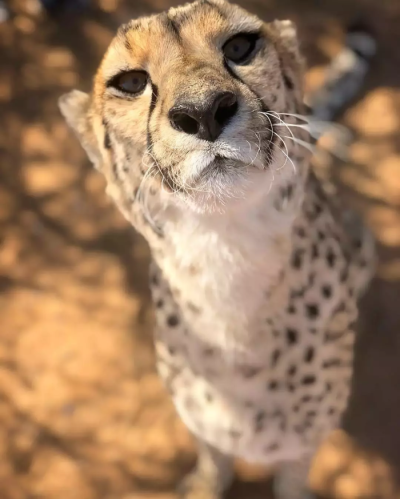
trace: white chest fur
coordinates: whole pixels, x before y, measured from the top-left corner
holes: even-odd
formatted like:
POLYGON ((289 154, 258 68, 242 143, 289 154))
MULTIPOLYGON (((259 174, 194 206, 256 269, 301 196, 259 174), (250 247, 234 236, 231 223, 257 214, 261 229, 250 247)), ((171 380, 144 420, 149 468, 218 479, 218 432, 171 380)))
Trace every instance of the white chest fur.
MULTIPOLYGON (((290 231, 293 218, 291 213, 278 213, 272 204, 273 196, 266 194, 267 190, 265 185, 255 185, 252 195, 247 197, 246 205, 239 200, 234 203, 234 208, 228 206, 225 213, 201 214, 177 209, 170 221, 166 222, 165 229, 168 235, 168 250, 160 263, 165 277, 172 289, 178 290, 183 307, 181 312, 185 313, 185 301, 202 310, 196 321, 190 324, 191 333, 212 344, 218 345, 226 350, 251 348, 251 338, 260 319, 260 313, 266 314, 265 301, 267 293, 282 280, 282 273, 290 257, 291 247, 290 231), (261 195, 264 199, 260 204, 261 195)), ((279 294, 275 293, 274 300, 279 299, 279 294)), ((284 286, 280 292, 284 293, 284 286)))

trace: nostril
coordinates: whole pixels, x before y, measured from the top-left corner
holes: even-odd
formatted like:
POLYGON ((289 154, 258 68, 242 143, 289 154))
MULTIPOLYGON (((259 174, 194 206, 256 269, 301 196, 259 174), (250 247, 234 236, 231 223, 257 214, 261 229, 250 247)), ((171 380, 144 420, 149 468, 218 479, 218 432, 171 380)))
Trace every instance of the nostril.
POLYGON ((198 133, 200 125, 195 119, 184 113, 180 113, 176 112, 178 113, 173 113, 170 119, 172 126, 179 131, 184 132, 188 134, 194 135, 198 133))
POLYGON ((214 118, 220 126, 226 125, 231 118, 236 114, 238 106, 237 97, 232 93, 227 93, 220 101, 217 109, 215 113, 214 118))

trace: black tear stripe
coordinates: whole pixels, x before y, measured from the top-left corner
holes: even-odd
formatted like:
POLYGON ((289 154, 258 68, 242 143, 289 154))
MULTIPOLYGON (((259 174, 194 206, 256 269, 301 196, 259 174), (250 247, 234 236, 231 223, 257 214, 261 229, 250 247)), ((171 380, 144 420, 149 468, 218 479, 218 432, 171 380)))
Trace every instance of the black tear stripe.
POLYGON ((147 123, 147 148, 150 153, 152 152, 153 146, 153 141, 150 129, 150 123, 151 117, 157 103, 158 97, 158 88, 155 84, 151 83, 152 87, 152 93, 150 105, 149 109, 149 113, 147 123))
POLYGON ((152 93, 150 106, 149 111, 149 121, 157 102, 159 93, 158 91, 158 87, 155 84, 151 83, 152 87, 152 93))
MULTIPOLYGON (((269 122, 271 123, 271 138, 270 138, 266 149, 264 152, 266 156, 268 162, 267 167, 271 163, 273 156, 274 147, 276 146, 277 135, 274 131, 275 127, 277 123, 277 119, 272 115, 268 115, 269 122)), ((271 111, 264 103, 262 97, 256 92, 240 78, 240 76, 235 73, 229 65, 225 59, 224 61, 224 66, 227 71, 231 77, 235 79, 247 87, 254 96, 258 99, 261 104, 261 112, 267 113, 271 111)))

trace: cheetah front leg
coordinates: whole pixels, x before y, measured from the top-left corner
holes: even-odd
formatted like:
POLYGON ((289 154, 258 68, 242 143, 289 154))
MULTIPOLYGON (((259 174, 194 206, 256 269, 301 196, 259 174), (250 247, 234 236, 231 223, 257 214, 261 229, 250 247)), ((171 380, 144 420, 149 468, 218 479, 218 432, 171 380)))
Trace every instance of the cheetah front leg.
POLYGON ((198 459, 195 469, 183 479, 178 489, 180 496, 185 499, 220 499, 225 491, 231 484, 233 477, 233 458, 222 453, 213 447, 200 440, 198 442, 198 459))
POLYGON ((300 461, 289 462, 281 464, 274 479, 274 493, 275 499, 315 499, 314 495, 308 488, 308 477, 312 460, 305 458, 300 461))

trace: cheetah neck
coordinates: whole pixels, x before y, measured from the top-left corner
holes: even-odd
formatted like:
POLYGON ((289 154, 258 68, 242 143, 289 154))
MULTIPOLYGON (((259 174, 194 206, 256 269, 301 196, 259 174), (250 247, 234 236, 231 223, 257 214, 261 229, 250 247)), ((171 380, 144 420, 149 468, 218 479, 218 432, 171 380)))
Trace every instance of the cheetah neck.
POLYGON ((287 295, 287 288, 285 276, 291 252, 291 233, 296 214, 293 204, 281 210, 276 205, 278 190, 270 192, 259 182, 245 203, 230 211, 210 215, 200 214, 177 207, 170 211, 170 217, 165 223, 166 240, 162 257, 155 257, 171 288, 178 292, 183 310, 188 301, 205 312, 192 330, 205 341, 218 343, 226 349, 229 342, 242 348, 254 339, 251 335, 260 319, 260 315, 276 315, 276 310, 282 307, 287 295), (267 296, 270 310, 266 310, 267 296))

